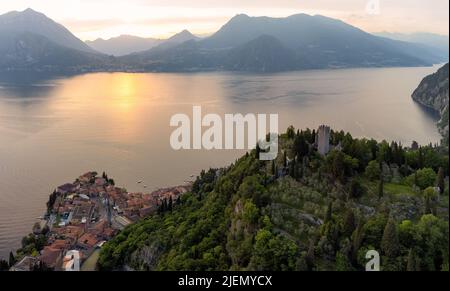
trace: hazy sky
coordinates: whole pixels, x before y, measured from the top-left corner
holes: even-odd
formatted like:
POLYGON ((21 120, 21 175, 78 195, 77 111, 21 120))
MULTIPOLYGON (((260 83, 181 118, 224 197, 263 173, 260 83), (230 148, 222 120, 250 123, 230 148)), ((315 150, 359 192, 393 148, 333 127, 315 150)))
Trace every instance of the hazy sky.
POLYGON ((448 35, 449 17, 449 0, 271 0, 117 0, 0 0, 0 14, 13 10, 22 10, 29 8, 45 13, 49 17, 66 26, 75 34, 83 40, 94 39, 98 37, 108 38, 122 34, 130 34, 142 36, 166 37, 185 29, 197 34, 206 34, 216 31, 231 17, 240 13, 245 13, 251 16, 259 16, 264 15, 276 17, 281 17, 298 13, 319 14, 340 19, 365 30, 369 32, 387 31, 392 32, 431 32, 448 35))

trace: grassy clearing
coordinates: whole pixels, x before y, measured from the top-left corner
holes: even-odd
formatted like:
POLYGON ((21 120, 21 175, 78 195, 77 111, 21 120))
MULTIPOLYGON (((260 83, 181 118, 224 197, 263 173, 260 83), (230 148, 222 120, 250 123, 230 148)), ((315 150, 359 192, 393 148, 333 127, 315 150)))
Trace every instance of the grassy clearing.
POLYGON ((417 194, 411 186, 403 185, 402 184, 386 183, 384 186, 384 191, 387 193, 395 195, 402 194, 416 195, 417 194))

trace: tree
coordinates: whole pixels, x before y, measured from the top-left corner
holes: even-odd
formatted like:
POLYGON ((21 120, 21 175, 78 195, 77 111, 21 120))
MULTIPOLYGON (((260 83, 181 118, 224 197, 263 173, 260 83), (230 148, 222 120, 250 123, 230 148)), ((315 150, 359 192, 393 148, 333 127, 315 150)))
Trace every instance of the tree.
POLYGON ((295 129, 292 125, 290 126, 289 126, 286 133, 288 138, 291 139, 293 139, 295 136, 295 129))
POLYGON ((343 234, 347 237, 350 237, 354 231, 356 227, 355 216, 351 208, 349 208, 346 213, 344 220, 343 230, 343 234))
POLYGON ((351 176, 356 168, 358 167, 359 161, 351 156, 347 155, 341 151, 333 150, 328 154, 327 159, 327 165, 330 171, 334 178, 340 180, 338 181, 344 182, 346 176, 351 176))
POLYGON ((434 186, 437 179, 437 175, 436 174, 432 168, 425 168, 417 170, 414 175, 412 175, 408 177, 409 184, 414 184, 417 186, 421 189, 425 189, 428 187, 434 186))
POLYGON ((425 197, 425 207, 424 214, 432 214, 431 202, 429 197, 425 197))
POLYGON ((0 259, 0 271, 8 271, 9 269, 9 267, 8 262, 2 259, 0 259))
POLYGON ((9 260, 8 262, 10 267, 11 267, 16 263, 16 259, 13 253, 11 251, 9 254, 9 260))
POLYGON ((255 149, 256 153, 256 159, 260 160, 258 159, 260 159, 260 155, 261 149, 259 145, 259 142, 257 142, 256 147, 256 151, 255 149))
POLYGON ((310 243, 308 250, 305 257, 306 262, 307 266, 310 271, 314 268, 315 264, 315 244, 314 240, 311 240, 310 243))
POLYGON ((328 205, 325 218, 324 222, 326 223, 331 221, 332 219, 332 202, 330 201, 328 205))
POLYGON ((295 152, 298 156, 302 158, 307 155, 309 150, 309 146, 304 137, 302 133, 298 134, 300 135, 297 135, 294 141, 294 148, 295 152))
POLYGON ((50 213, 50 212, 53 207, 58 195, 57 191, 55 190, 51 195, 50 193, 49 200, 47 202, 47 212, 50 213))
POLYGON ((41 234, 46 235, 47 235, 50 230, 49 226, 47 225, 45 225, 42 229, 41 234))
POLYGON ((387 223, 385 227, 381 243, 381 248, 383 252, 387 257, 391 258, 395 258, 399 250, 399 242, 397 230, 397 227, 394 219, 392 217, 390 218, 389 218, 387 223))
POLYGON ((339 251, 336 255, 335 270, 338 271, 351 271, 352 269, 352 267, 348 258, 346 255, 339 251))
POLYGON ((38 235, 39 234, 41 233, 41 227, 39 222, 36 222, 33 226, 32 230, 34 234, 38 235))
POLYGON ((364 224, 361 222, 360 222, 357 227, 353 234, 352 239, 352 260, 356 261, 358 252, 361 246, 363 240, 364 228, 364 224))
POLYGON ((410 249, 408 255, 407 266, 406 270, 409 271, 416 271, 416 262, 414 253, 412 249, 410 249))
POLYGON ((445 176, 443 167, 439 167, 437 179, 437 188, 438 186, 440 190, 440 194, 443 194, 445 190, 445 176))
POLYGON ((173 207, 173 201, 172 196, 170 196, 168 204, 168 211, 172 211, 173 207))
POLYGON ((355 178, 351 180, 349 188, 349 192, 350 198, 354 198, 355 199, 359 198, 363 196, 366 190, 359 179, 358 179, 355 178))
POLYGON ((297 246, 291 241, 282 236, 275 235, 266 229, 260 229, 256 235, 253 250, 253 255, 250 262, 251 268, 260 271, 274 270, 275 271, 285 271, 294 270, 296 266, 296 258, 298 251, 297 246))
POLYGON ((381 199, 383 198, 384 194, 384 182, 383 178, 381 178, 378 184, 378 198, 381 199))
POLYGON ((258 208, 256 206, 251 200, 247 200, 244 204, 244 208, 243 215, 244 221, 250 224, 256 224, 258 220, 259 214, 258 208))
POLYGON ((365 170, 365 176, 371 180, 375 180, 380 179, 381 174, 380 163, 376 162, 378 161, 373 160, 372 162, 371 160, 365 170))
POLYGON ((342 181, 343 179, 345 170, 344 165, 344 153, 340 152, 342 151, 336 151, 334 157, 332 160, 332 168, 331 170, 333 177, 342 181))
POLYGON ((385 141, 384 141, 380 143, 378 152, 377 156, 377 160, 379 163, 383 163, 384 162, 388 164, 390 164, 392 157, 392 150, 389 144, 385 141))
POLYGON ((435 214, 436 212, 436 206, 437 194, 434 187, 429 187, 423 191, 423 194, 425 202, 425 214, 435 214))

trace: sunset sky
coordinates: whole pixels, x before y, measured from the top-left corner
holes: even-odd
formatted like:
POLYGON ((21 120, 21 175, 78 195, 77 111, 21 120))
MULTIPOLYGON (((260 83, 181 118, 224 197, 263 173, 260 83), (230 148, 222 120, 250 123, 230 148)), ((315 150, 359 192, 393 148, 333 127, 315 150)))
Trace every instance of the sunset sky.
POLYGON ((2 0, 0 4, 0 14, 13 10, 22 10, 29 8, 45 13, 49 17, 64 25, 80 38, 84 40, 92 40, 99 37, 108 38, 124 34, 128 34, 147 37, 157 37, 164 38, 182 30, 187 29, 196 34, 208 34, 214 32, 222 26, 228 19, 237 14, 243 13, 253 16, 264 16, 282 17, 298 13, 319 14, 339 19, 370 32, 384 31, 409 33, 414 32, 430 32, 448 35, 449 13, 449 0, 343 0, 228 0, 72 0, 20 0, 8 1, 2 0), (369 2, 379 2, 379 12, 376 6, 369 5, 370 9, 365 9, 369 2))

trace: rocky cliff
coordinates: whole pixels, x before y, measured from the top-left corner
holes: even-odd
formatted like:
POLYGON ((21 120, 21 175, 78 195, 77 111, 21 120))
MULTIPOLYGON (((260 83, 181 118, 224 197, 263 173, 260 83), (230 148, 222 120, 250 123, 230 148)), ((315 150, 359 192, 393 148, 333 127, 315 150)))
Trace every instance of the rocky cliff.
POLYGON ((419 103, 440 113, 441 119, 438 124, 440 131, 444 137, 445 144, 448 144, 449 130, 449 121, 448 117, 449 105, 449 65, 448 63, 435 73, 424 78, 417 89, 413 92, 412 98, 419 103))

